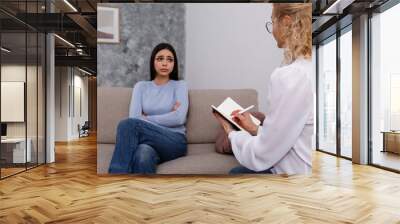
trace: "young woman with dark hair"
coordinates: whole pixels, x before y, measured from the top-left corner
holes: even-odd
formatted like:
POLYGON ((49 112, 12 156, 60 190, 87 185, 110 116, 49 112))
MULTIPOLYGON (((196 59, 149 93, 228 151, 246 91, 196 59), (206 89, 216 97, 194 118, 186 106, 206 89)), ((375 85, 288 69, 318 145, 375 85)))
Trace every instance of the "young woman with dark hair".
POLYGON ((161 43, 153 49, 150 60, 150 81, 141 81, 136 84, 133 89, 129 113, 129 118, 121 121, 118 126, 117 131, 117 136, 115 149, 109 169, 109 173, 134 173, 147 174, 156 172, 157 164, 178 158, 185 155, 187 151, 186 132, 185 125, 188 108, 188 91, 186 82, 182 80, 178 80, 178 61, 176 53, 173 47, 169 44, 165 43, 161 43))

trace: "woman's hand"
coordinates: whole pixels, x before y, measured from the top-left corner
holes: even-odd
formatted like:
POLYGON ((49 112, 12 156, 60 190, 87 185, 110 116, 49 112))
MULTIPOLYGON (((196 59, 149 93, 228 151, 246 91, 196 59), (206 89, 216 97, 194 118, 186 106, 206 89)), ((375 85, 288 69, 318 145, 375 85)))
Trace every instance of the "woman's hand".
POLYGON ((181 104, 178 100, 173 107, 172 111, 174 111, 178 110, 179 106, 180 107, 181 104))
POLYGON ((257 135, 258 127, 252 120, 249 112, 246 112, 242 114, 239 114, 240 110, 234 110, 231 115, 234 121, 238 123, 241 127, 250 133, 250 134, 254 136, 257 135))
POLYGON ((231 124, 228 122, 222 117, 218 113, 214 112, 213 113, 214 115, 221 125, 225 132, 229 135, 230 132, 234 131, 234 130, 231 124))

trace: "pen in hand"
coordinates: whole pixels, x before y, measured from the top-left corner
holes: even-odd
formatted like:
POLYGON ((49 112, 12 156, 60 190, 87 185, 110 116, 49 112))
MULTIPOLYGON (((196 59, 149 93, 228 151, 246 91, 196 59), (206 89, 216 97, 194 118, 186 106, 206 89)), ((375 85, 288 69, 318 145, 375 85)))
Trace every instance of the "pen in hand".
POLYGON ((243 114, 243 113, 248 111, 254 107, 254 105, 252 105, 244 109, 237 113, 242 114, 243 114))
POLYGON ((255 106, 253 105, 250 106, 240 111, 231 117, 234 117, 238 114, 242 114, 250 110, 255 106))
POLYGON ((233 120, 238 123, 239 127, 240 126, 254 136, 257 135, 258 126, 253 122, 250 113, 245 113, 254 107, 254 105, 251 106, 242 110, 236 110, 232 112, 232 116, 231 114, 233 120))

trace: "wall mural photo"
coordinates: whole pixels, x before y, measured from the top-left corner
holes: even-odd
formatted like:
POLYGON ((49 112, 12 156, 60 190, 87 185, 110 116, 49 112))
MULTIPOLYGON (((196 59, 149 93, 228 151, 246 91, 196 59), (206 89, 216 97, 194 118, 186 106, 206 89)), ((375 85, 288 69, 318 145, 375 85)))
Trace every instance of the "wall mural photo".
MULTIPOLYGON (((314 132, 314 95, 313 68, 311 58, 311 4, 301 3, 241 3, 233 4, 195 3, 155 4, 103 3, 98 6, 119 9, 120 19, 119 27, 120 41, 117 45, 98 41, 98 103, 97 170, 99 174, 303 174, 310 174, 312 169, 311 156, 313 152, 312 140, 314 132)), ((107 20, 108 15, 98 13, 98 21, 107 20)))

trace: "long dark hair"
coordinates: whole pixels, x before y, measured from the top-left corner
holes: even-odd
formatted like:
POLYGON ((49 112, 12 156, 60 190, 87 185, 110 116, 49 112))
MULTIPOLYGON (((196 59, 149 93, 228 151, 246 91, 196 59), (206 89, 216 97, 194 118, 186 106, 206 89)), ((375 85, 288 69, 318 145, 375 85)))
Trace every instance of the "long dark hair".
POLYGON ((150 80, 154 80, 157 74, 154 66, 154 62, 156 54, 160 51, 166 49, 172 52, 172 53, 174 57, 174 67, 172 71, 169 75, 169 78, 172 80, 177 80, 179 79, 178 72, 178 59, 176 55, 176 53, 174 49, 171 44, 165 43, 161 43, 154 47, 154 48, 151 55, 150 62, 150 80))

